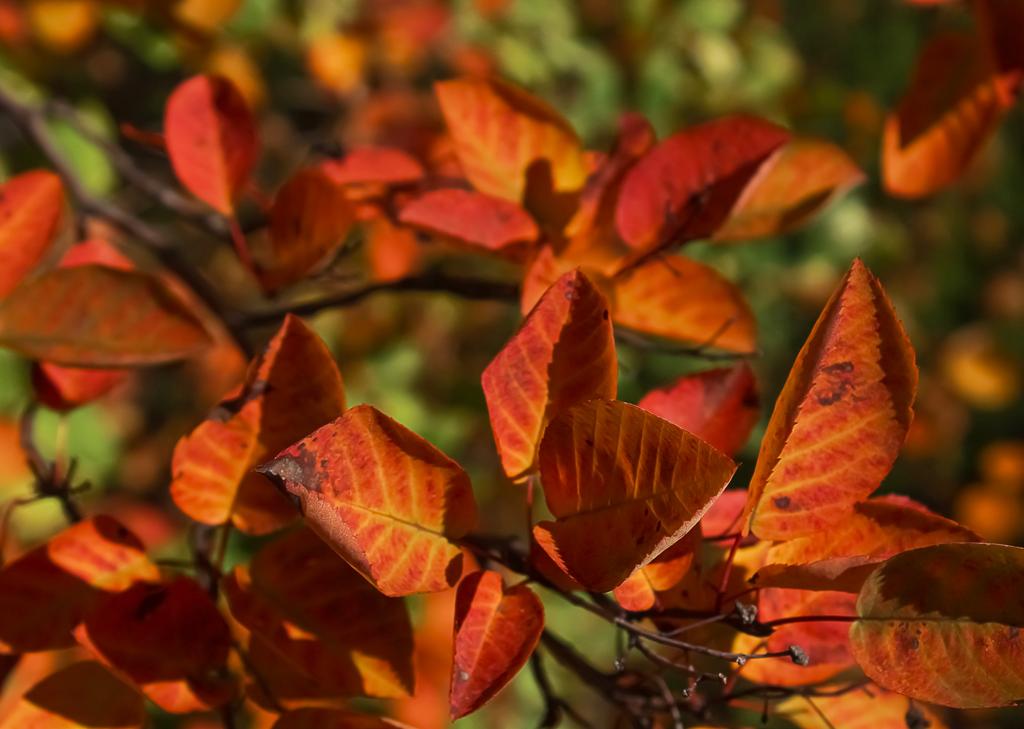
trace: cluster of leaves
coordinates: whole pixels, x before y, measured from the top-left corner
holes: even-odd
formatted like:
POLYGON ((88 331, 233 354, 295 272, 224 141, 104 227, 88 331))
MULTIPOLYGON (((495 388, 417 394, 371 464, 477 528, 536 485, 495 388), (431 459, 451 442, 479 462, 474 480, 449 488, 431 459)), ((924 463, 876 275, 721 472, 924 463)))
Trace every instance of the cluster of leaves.
MULTIPOLYGON (((58 498, 72 523, 67 529, 0 568, 0 672, 25 654, 74 648, 77 658, 30 688, 1 726, 133 727, 145 724, 145 700, 171 714, 216 711, 228 727, 243 700, 271 714, 274 728, 394 726, 374 713, 356 713, 352 697, 395 698, 414 691, 414 632, 406 597, 454 590, 449 708, 456 720, 490 701, 530 661, 547 704, 542 725, 588 720, 547 679, 542 657, 552 658, 613 706, 615 721, 632 726, 738 726, 747 711, 770 711, 799 726, 941 726, 940 714, 925 704, 967 708, 1016 705, 1024 695, 1023 549, 994 544, 905 497, 874 497, 907 437, 918 378, 914 352, 881 282, 857 259, 825 305, 775 403, 749 484, 726 490, 758 415, 758 388, 747 358, 756 354, 756 322, 739 289, 711 267, 674 251, 697 238, 724 244, 792 231, 864 178, 842 149, 753 116, 732 116, 689 127, 659 141, 644 117, 627 114, 609 151, 588 151, 556 109, 503 80, 472 77, 440 82, 435 91, 446 128, 429 159, 395 147, 365 145, 316 161, 291 174, 267 200, 250 178, 261 153, 258 125, 242 93, 224 77, 200 75, 182 82, 166 102, 163 133, 145 135, 188 194, 151 186, 164 205, 223 236, 269 301, 254 311, 226 302, 150 223, 87 193, 64 165, 18 174, 0 190, 0 343, 30 359, 37 401, 67 411, 101 397, 143 367, 177 362, 229 339, 248 349, 247 323, 275 322, 278 330, 217 407, 178 440, 171 464, 170 498, 196 525, 192 559, 180 565, 158 561, 127 527, 109 515, 81 516, 71 469, 38 453, 26 415, 25 439, 39 498, 58 498), (474 490, 462 465, 372 405, 348 406, 341 373, 326 345, 300 317, 381 290, 432 290, 487 297, 493 284, 443 274, 435 263, 453 250, 515 262, 523 323, 480 375, 500 468, 527 506, 526 536, 480 534, 474 490), (682 377, 630 404, 618 399, 618 346, 625 342, 711 359, 724 358, 730 365, 682 377), (616 667, 606 671, 546 624, 542 594, 609 623, 626 638, 616 667), (288 295, 343 256, 356 229, 390 265, 370 286, 307 300, 288 295), (127 251, 155 253, 161 267, 71 228, 66 194, 75 208, 118 229, 127 251), (224 569, 224 549, 233 530, 265 538, 252 560, 224 569), (242 213, 251 205, 261 209, 254 224, 242 213)), ((926 172, 887 149, 887 185, 912 178, 924 195, 963 171, 964 148, 926 172)), ((47 153, 41 110, 3 93, 0 100, 15 122, 47 153)))

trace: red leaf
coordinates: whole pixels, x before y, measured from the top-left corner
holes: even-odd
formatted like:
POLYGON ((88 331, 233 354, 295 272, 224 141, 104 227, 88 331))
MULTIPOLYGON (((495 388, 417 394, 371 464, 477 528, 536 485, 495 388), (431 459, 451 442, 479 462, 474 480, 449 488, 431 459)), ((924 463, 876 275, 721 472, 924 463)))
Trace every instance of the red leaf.
POLYGON ((437 234, 450 237, 458 241, 490 251, 502 251, 520 243, 534 242, 540 234, 535 222, 521 207, 507 200, 471 191, 453 188, 428 191, 407 203, 399 211, 399 220, 403 223, 437 234))
POLYGON ((461 467, 431 444, 369 405, 356 406, 280 454, 258 470, 275 479, 300 502, 307 524, 384 594, 394 596, 442 590, 454 585, 461 571, 462 553, 453 542, 468 533, 477 523, 477 511, 469 479, 461 467))
POLYGON ((325 161, 319 167, 333 183, 340 185, 363 184, 372 183, 388 185, 397 185, 415 182, 423 178, 424 170, 418 161, 410 155, 398 149, 387 147, 364 147, 352 148, 339 158, 325 161))
POLYGON ((53 242, 58 230, 64 206, 63 186, 59 177, 53 172, 38 170, 24 173, 12 178, 0 186, 0 299, 8 294, 40 263, 53 242))
POLYGON ((616 210, 616 226, 621 237, 634 250, 645 253, 688 240, 710 236, 725 219, 750 179, 769 156, 789 139, 789 133, 780 127, 755 117, 735 116, 716 120, 681 131, 659 143, 633 166, 623 182, 616 210))
POLYGON ((482 383, 495 439, 505 473, 514 480, 527 475, 535 468, 536 451, 547 422, 558 412, 570 406, 595 397, 613 398, 617 387, 617 363, 607 300, 582 272, 576 270, 565 274, 551 286, 527 317, 517 332, 483 372, 482 383))
POLYGON ((180 84, 168 98, 164 123, 167 149, 173 169, 182 185, 199 198, 224 215, 232 215, 236 198, 249 178, 259 153, 256 127, 245 100, 231 82, 221 77, 195 76, 180 84))
POLYGON ((525 584, 506 588, 499 572, 481 571, 469 575, 462 580, 457 591, 454 629, 452 678, 450 693, 451 719, 455 720, 474 712, 496 695, 523 667, 537 645, 544 626, 544 608, 538 597, 525 584))
POLYGON ((107 595, 74 633, 78 641, 117 673, 133 683, 152 701, 167 712, 185 713, 213 708, 231 700, 236 687, 225 669, 232 639, 226 622, 206 592, 191 579, 181 577, 164 584, 137 584, 124 591, 107 595))
POLYGON ((728 368, 716 369, 681 377, 669 386, 651 391, 639 401, 638 406, 692 433, 726 454, 734 454, 744 445, 759 416, 759 400, 753 372, 745 361, 728 368))

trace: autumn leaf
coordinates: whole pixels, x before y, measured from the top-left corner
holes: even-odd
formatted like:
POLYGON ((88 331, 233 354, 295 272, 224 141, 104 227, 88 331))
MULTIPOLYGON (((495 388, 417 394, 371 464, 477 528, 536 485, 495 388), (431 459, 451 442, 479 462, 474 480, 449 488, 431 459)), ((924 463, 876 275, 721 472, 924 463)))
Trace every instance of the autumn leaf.
POLYGON ((144 701, 141 695, 113 675, 97 662, 83 661, 65 667, 45 678, 30 689, 20 700, 13 710, 0 724, 5 729, 142 729, 146 718, 144 701))
POLYGON ((800 729, 833 729, 837 727, 844 729, 948 729, 946 725, 933 710, 898 694, 878 689, 875 685, 831 695, 815 696, 812 704, 804 696, 792 696, 775 705, 773 714, 786 719, 800 729))
POLYGON ((382 282, 398 280, 416 271, 422 263, 424 251, 418 240, 415 231, 403 226, 396 225, 384 218, 377 218, 365 224, 366 247, 368 264, 371 271, 373 280, 382 282))
POLYGON ((229 80, 214 76, 194 76, 178 86, 168 98, 165 112, 164 125, 167 151, 176 176, 185 188, 219 212, 229 216, 233 214, 236 199, 248 180, 260 152, 255 123, 243 97, 229 80))
POLYGON ((629 611, 640 612, 659 607, 658 593, 664 592, 673 588, 682 580, 693 565, 701 540, 701 530, 699 525, 690 531, 685 536, 643 567, 637 569, 613 591, 615 599, 621 607, 629 611))
POLYGON ((282 527, 296 517, 294 507, 261 475, 250 471, 286 447, 341 414, 345 407, 345 394, 341 375, 325 343, 299 318, 289 314, 262 354, 251 363, 240 391, 231 393, 206 420, 177 443, 172 461, 171 495, 178 507, 197 522, 215 525, 230 521, 243 532, 261 534, 282 527))
POLYGON ((450 238, 478 249, 496 252, 502 252, 521 244, 531 243, 539 237, 539 231, 535 222, 520 206, 507 200, 471 191, 454 188, 443 188, 426 192, 406 203, 399 212, 399 220, 407 225, 450 238))
POLYGON ((43 260, 58 232, 64 207, 64 194, 60 178, 52 172, 41 170, 34 170, 13 177, 0 186, 0 299, 7 295, 43 260))
POLYGON ((959 708, 974 708, 1018 705, 1024 697, 1024 640, 1020 637, 1024 622, 1024 610, 1019 591, 1024 577, 1024 548, 1001 545, 962 543, 929 546, 895 555, 878 567, 866 581, 857 600, 858 619, 849 630, 854 655, 866 674, 881 686, 919 700, 959 708))
POLYGON ((571 192, 583 187, 588 172, 580 142, 573 130, 558 112, 541 100, 510 84, 496 79, 487 80, 467 78, 440 82, 435 85, 435 91, 455 146, 455 151, 467 179, 480 192, 517 203, 523 202, 529 173, 549 177, 550 192, 571 192))
POLYGON ((413 729, 407 725, 396 722, 387 718, 353 713, 348 711, 314 708, 304 708, 282 714, 270 729, 413 729))
POLYGON ((166 583, 137 583, 126 590, 106 595, 75 631, 75 639, 117 674, 133 683, 156 705, 170 713, 186 713, 213 708, 231 700, 235 692, 234 680, 228 675, 226 667, 231 638, 227 624, 208 594, 192 578, 178 577, 166 583))
POLYGON ((457 592, 454 631, 452 676, 450 694, 451 717, 453 721, 474 712, 496 695, 523 667, 537 645, 544 627, 544 611, 542 603, 533 591, 524 584, 506 588, 499 573, 490 570, 472 573, 461 580, 457 592))
POLYGON ((982 146, 989 138, 1012 103, 1013 97, 1008 88, 1014 84, 1013 80, 1001 77, 977 37, 965 34, 946 34, 934 37, 922 52, 909 87, 896 110, 886 120, 882 145, 882 169, 884 186, 891 195, 908 198, 922 198, 956 181, 964 172, 982 146))
POLYGON ((581 271, 566 273, 551 286, 527 317, 519 329, 483 372, 482 383, 495 440, 505 473, 512 479, 522 478, 534 470, 537 448, 545 426, 554 414, 574 404, 596 397, 614 397, 617 386, 617 362, 607 300, 581 271))
POLYGON ((344 190, 335 184, 322 172, 314 168, 299 171, 291 177, 275 195, 268 214, 268 250, 263 254, 256 254, 257 273, 264 290, 272 292, 301 280, 320 266, 343 244, 355 220, 355 211, 345 195, 344 190))
POLYGON ((311 691, 326 695, 395 697, 408 695, 413 689, 412 629, 404 602, 382 595, 309 529, 300 528, 270 542, 257 553, 250 566, 239 565, 225 580, 224 586, 234 617, 267 644, 275 659, 303 678, 311 691))
POLYGON ((894 555, 915 548, 944 543, 979 541, 979 537, 970 530, 919 505, 910 505, 882 497, 854 505, 853 511, 829 529, 777 544, 768 553, 765 566, 753 577, 757 585, 764 586, 835 590, 857 593, 877 564, 894 555))
POLYGON ((673 244, 710 236, 725 220, 749 181, 773 152, 788 141, 789 133, 780 127, 755 117, 739 115, 718 119, 683 130, 660 142, 632 167, 623 182, 617 204, 615 220, 620 237, 635 251, 646 254, 673 244))
POLYGON ((534 537, 555 563, 587 589, 602 592, 617 588, 635 569, 645 566, 688 533, 726 486, 736 467, 732 460, 689 433, 637 407, 616 401, 593 400, 558 413, 548 426, 540 447, 540 472, 547 506, 556 521, 542 521, 534 527, 534 537))
POLYGON ((461 573, 462 553, 455 543, 476 525, 477 513, 469 478, 458 464, 422 438, 371 406, 359 405, 282 452, 273 460, 257 469, 275 480, 300 503, 306 523, 380 591, 392 597, 453 587, 461 573))
POLYGON ((688 258, 674 255, 651 259, 638 266, 625 269, 613 277, 611 283, 614 320, 616 324, 647 334, 699 346, 744 354, 754 353, 756 346, 756 322, 739 289, 711 267, 688 258))
POLYGON ((117 592, 128 588, 138 581, 151 582, 159 579, 159 570, 147 557, 142 543, 121 524, 108 516, 98 516, 73 525, 51 538, 49 542, 30 551, 0 568, 0 651, 11 652, 45 650, 73 645, 71 630, 94 610, 105 592, 117 592))
POLYGON ((93 367, 120 367, 152 365, 176 361, 190 356, 212 343, 209 335, 194 314, 156 279, 140 272, 128 272, 95 265, 59 268, 25 282, 0 303, 0 344, 30 357, 72 366, 93 367))
POLYGON ((854 187, 864 182, 865 175, 841 148, 827 141, 810 138, 796 138, 775 150, 750 181, 722 225, 713 234, 715 241, 733 241, 780 235, 798 229, 822 209, 854 187))
POLYGON ((854 503, 861 501, 877 488, 890 469, 904 441, 911 419, 917 376, 914 353, 891 304, 876 277, 857 259, 823 310, 795 362, 769 421, 751 482, 744 518, 745 527, 762 539, 783 540, 831 529, 849 514, 854 503))
POLYGON ((746 362, 740 362, 730 367, 709 370, 681 377, 669 385, 649 392, 638 402, 638 406, 690 432, 726 454, 734 454, 744 445, 759 416, 759 399, 752 369, 746 362))
POLYGON ((416 182, 424 177, 423 167, 414 157, 396 148, 383 147, 358 146, 346 151, 342 156, 322 162, 320 168, 331 181, 338 185, 369 184, 398 185, 416 182))
POLYGON ((850 622, 855 614, 855 596, 847 593, 822 591, 818 592, 769 588, 758 591, 758 621, 767 622, 782 619, 815 616, 839 616, 840 620, 815 620, 778 625, 768 637, 738 633, 732 650, 739 652, 785 652, 795 645, 806 658, 806 664, 795 662, 790 656, 753 660, 744 665, 743 676, 753 682, 785 686, 803 686, 822 682, 855 665, 848 637, 850 622))

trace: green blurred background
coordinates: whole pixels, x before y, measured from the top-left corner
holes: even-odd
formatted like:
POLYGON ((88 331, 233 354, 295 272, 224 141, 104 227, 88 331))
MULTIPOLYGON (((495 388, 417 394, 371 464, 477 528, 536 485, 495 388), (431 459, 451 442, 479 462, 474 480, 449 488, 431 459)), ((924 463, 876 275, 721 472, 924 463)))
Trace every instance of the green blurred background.
MULTIPOLYGON (((728 246, 693 243, 684 252, 710 263, 740 285, 758 316, 761 354, 754 362, 766 404, 761 424, 740 457, 744 464, 734 483, 745 484, 772 403, 823 302, 854 256, 861 256, 881 279, 898 307, 916 349, 922 374, 916 421, 904 454, 881 490, 909 494, 994 540, 1018 544, 1024 536, 1024 399, 1020 395, 1024 346, 1024 211, 1019 202, 1024 176, 1020 110, 1012 111, 961 183, 925 201, 909 202, 886 197, 878 176, 881 125, 908 84, 916 53, 935 30, 969 24, 966 7, 920 8, 898 0, 458 0, 450 1, 264 0, 164 3, 38 1, 0 3, 0 83, 67 100, 112 139, 120 122, 158 132, 167 94, 184 76, 210 70, 232 77, 260 114, 264 153, 259 178, 268 191, 324 144, 375 141, 417 149, 424 132, 440 123, 429 91, 432 80, 493 69, 551 102, 567 116, 590 148, 605 149, 623 110, 640 110, 663 136, 696 121, 738 110, 762 114, 802 134, 822 136, 842 146, 868 174, 868 180, 795 235, 728 246)), ((499 471, 479 385, 479 373, 517 325, 517 308, 503 303, 468 303, 440 296, 384 294, 346 311, 324 313, 314 321, 336 354, 353 403, 370 401, 459 460, 470 472, 488 531, 522 532, 521 497, 499 471)), ((120 392, 63 419, 49 414, 41 425, 40 442, 55 445, 63 439, 94 487, 85 499, 94 508, 128 508, 126 499, 157 508, 145 518, 170 520, 160 550, 184 556, 179 520, 166 492, 170 450, 229 386, 238 364, 225 360, 147 372, 120 392)), ((24 361, 0 353, 0 501, 25 493, 27 481, 14 441, 13 422, 31 394, 24 361)), ((242 302, 258 303, 256 290, 239 272, 228 249, 157 211, 141 210, 179 235, 182 247, 242 302)), ((621 398, 632 401, 681 373, 709 367, 703 360, 621 348, 621 398)), ((138 204, 100 152, 68 127, 55 130, 70 162, 95 192, 138 204)), ((541 708, 527 675, 488 710, 459 724, 469 727, 532 725, 541 708)), ((607 632, 549 601, 552 622, 599 660, 609 661, 614 647, 607 632)), ((59 509, 46 501, 18 510, 11 526, 15 540, 28 545, 60 526, 59 509)), ((0 172, 8 174, 44 163, 11 124, 0 119, 0 172)), ((515 270, 489 261, 461 260, 458 265, 514 280, 515 270)), ((129 144, 145 166, 168 178, 165 160, 129 144)), ((995 726, 992 715, 956 716, 955 726, 995 726)), ((367 267, 357 251, 337 275, 360 276, 367 267)), ((253 544, 239 538, 232 543, 232 559, 243 559, 253 544)))

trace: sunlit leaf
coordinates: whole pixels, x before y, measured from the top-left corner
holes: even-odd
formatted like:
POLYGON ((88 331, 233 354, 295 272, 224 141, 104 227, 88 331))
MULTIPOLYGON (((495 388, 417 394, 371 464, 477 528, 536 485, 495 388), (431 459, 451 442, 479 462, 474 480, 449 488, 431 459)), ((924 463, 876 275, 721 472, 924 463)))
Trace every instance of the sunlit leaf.
POLYGON ((587 589, 604 592, 620 585, 635 569, 646 565, 689 532, 726 486, 736 467, 732 460, 689 433, 637 407, 616 401, 594 400, 558 413, 548 426, 540 448, 540 470, 547 507, 557 520, 541 522, 534 527, 534 537, 555 563, 587 589))
POLYGON ((208 594, 192 579, 180 577, 163 584, 138 583, 124 591, 105 595, 96 608, 75 631, 75 638, 118 675, 132 682, 154 703, 169 713, 185 713, 212 708, 228 702, 234 696, 235 686, 226 669, 231 640, 228 626, 208 594))
POLYGON ((879 486, 900 451, 910 423, 917 380, 914 352, 886 294, 873 274, 857 259, 831 297, 797 357, 768 424, 751 482, 745 516, 750 516, 749 529, 761 539, 788 539, 830 529, 849 514, 854 503, 864 499, 879 486))
POLYGON ((492 698, 510 681, 526 663, 537 644, 544 626, 544 608, 536 594, 524 584, 506 588, 499 573, 492 571, 479 571, 466 576, 459 585, 456 600, 452 677, 450 693, 451 718, 455 720, 475 711, 492 698))
POLYGON ((829 529, 777 544, 770 550, 766 559, 767 564, 755 577, 757 585, 813 589, 839 590, 856 593, 877 564, 894 555, 915 548, 938 544, 979 540, 978 536, 965 527, 920 507, 880 498, 857 504, 851 513, 829 529))
POLYGON ((355 218, 355 210, 346 197, 343 190, 316 168, 308 168, 300 171, 291 177, 275 195, 268 214, 269 248, 266 255, 257 257, 257 272, 264 290, 273 291, 300 280, 313 271, 343 244, 355 218))
POLYGON ((237 197, 248 179, 257 159, 259 148, 255 123, 243 97, 228 79, 212 76, 195 76, 180 84, 169 96, 165 110, 164 127, 167 150, 174 172, 184 187, 222 214, 232 215, 237 197))
POLYGON ((624 609, 632 611, 643 611, 658 607, 658 593, 669 590, 677 585, 686 575, 692 566, 701 540, 701 530, 698 525, 648 564, 636 570, 614 590, 614 598, 624 609))
POLYGON ((535 222, 521 207, 507 200, 471 191, 454 188, 446 188, 426 192, 405 204, 399 212, 399 220, 403 223, 489 251, 501 251, 516 245, 534 242, 540 233, 535 222))
POLYGON ((477 510, 468 476, 459 465, 431 444, 371 406, 360 405, 285 450, 259 470, 276 480, 299 502, 307 524, 384 594, 394 596, 441 590, 455 585, 461 571, 462 553, 454 541, 468 533, 477 523, 477 510))
POLYGON ((0 569, 0 651, 36 651, 73 645, 71 630, 96 607, 104 592, 125 590, 137 581, 154 581, 159 579, 159 570, 146 556, 142 543, 122 525, 110 517, 100 516, 72 525, 52 538, 48 543, 34 549, 0 569))
POLYGON ((527 317, 520 328, 483 372, 482 385, 498 450, 505 473, 513 479, 528 475, 535 467, 536 451, 547 422, 559 411, 594 397, 614 398, 617 386, 617 362, 607 299, 582 272, 576 270, 565 274, 551 286, 527 317))
POLYGON ((724 453, 733 454, 743 446, 759 416, 759 399, 752 369, 743 361, 728 368, 715 369, 681 377, 669 385, 651 391, 638 402, 638 406, 692 433, 724 453))
POLYGON ((855 657, 867 675, 883 687, 923 701, 960 708, 1019 705, 1024 699, 1024 608, 1019 587, 1024 579, 1024 548, 1001 545, 963 543, 930 546, 898 554, 879 566, 862 587, 857 604, 859 619, 849 631, 855 657))
POLYGON ((946 725, 933 710, 904 696, 869 686, 862 688, 856 688, 834 696, 815 696, 812 703, 802 696, 793 696, 778 703, 774 708, 773 713, 790 721, 800 729, 832 729, 840 727, 844 729, 946 729, 946 725))
POLYGON ((436 94, 455 145, 455 150, 466 177, 480 192, 520 203, 526 190, 528 175, 538 174, 549 179, 549 190, 555 192, 575 191, 582 187, 587 177, 587 169, 580 143, 573 130, 557 111, 539 99, 518 88, 499 80, 462 79, 439 82, 435 86, 436 94))
POLYGON ((194 314, 156 279, 144 273, 122 271, 94 265, 59 268, 25 282, 0 303, 0 344, 33 358, 46 360, 66 365, 90 367, 118 367, 152 365, 179 360, 194 354, 211 343, 210 337, 194 314))
POLYGON ((711 267, 688 258, 673 255, 653 259, 615 275, 611 281, 614 322, 639 332, 690 344, 746 354, 754 352, 756 344, 756 322, 739 289, 711 267))
POLYGON ((345 407, 345 394, 341 375, 326 345, 300 318, 289 315, 263 353, 251 364, 240 391, 231 393, 205 421, 177 443, 172 463, 171 494, 179 508, 195 520, 208 524, 222 524, 230 519, 242 531, 259 534, 282 527, 297 516, 293 507, 263 476, 250 472, 252 468, 342 413, 345 407))
POLYGON ((397 697, 412 691, 412 627, 403 601, 382 595, 309 529, 302 528, 283 535, 259 550, 250 566, 240 566, 224 581, 233 616, 266 643, 277 659, 309 682, 310 689, 326 695, 397 697))
POLYGON ((730 241, 780 235, 799 228, 831 202, 865 180, 864 174, 841 148, 827 141, 809 138, 797 138, 777 149, 752 178, 723 224, 714 233, 714 240, 730 241))
POLYGON ((84 661, 67 666, 40 681, 23 696, 13 710, 0 724, 5 729, 141 729, 146 717, 143 697, 96 662, 84 661))
POLYGON ((632 249, 644 253, 689 240, 710 236, 724 221, 750 180, 771 154, 790 139, 788 131, 768 122, 751 116, 733 116, 715 120, 683 130, 660 142, 633 166, 623 182, 616 209, 616 227, 621 237, 632 249))
POLYGON ((887 118, 882 143, 882 171, 885 188, 890 194, 910 198, 924 197, 956 181, 963 173, 1000 122, 1012 102, 1012 95, 1007 88, 1008 80, 1001 77, 975 35, 946 34, 934 37, 922 52, 909 87, 896 110, 887 118))
POLYGON ((0 187, 0 298, 8 294, 41 262, 54 240, 60 224, 64 205, 63 187, 58 176, 50 171, 37 170, 24 173, 10 179, 0 187))

